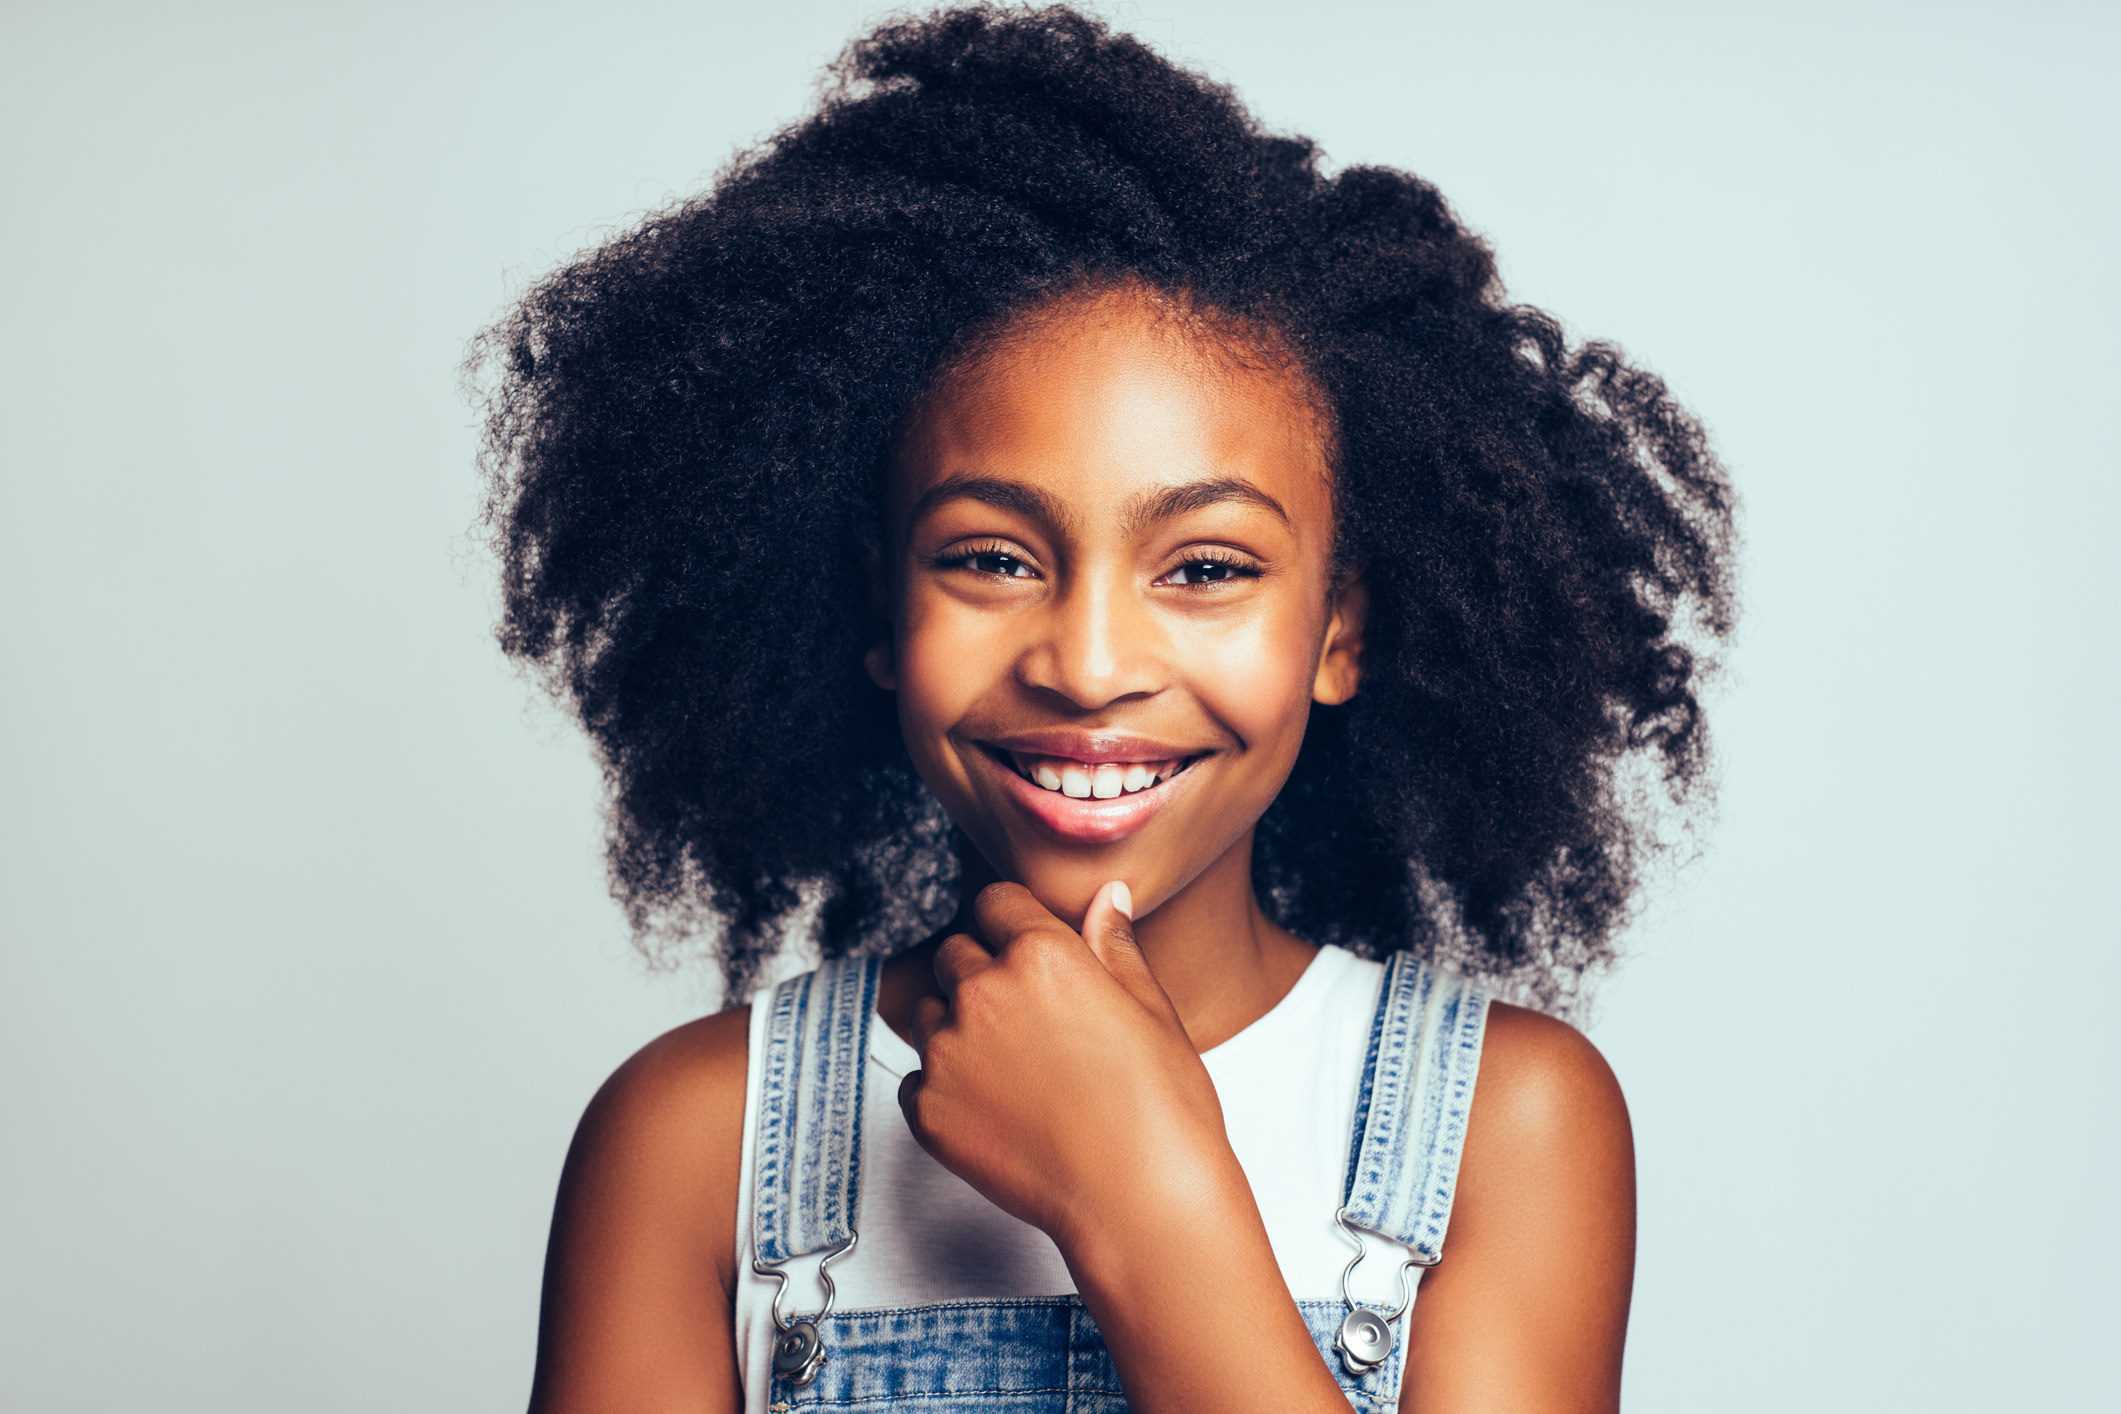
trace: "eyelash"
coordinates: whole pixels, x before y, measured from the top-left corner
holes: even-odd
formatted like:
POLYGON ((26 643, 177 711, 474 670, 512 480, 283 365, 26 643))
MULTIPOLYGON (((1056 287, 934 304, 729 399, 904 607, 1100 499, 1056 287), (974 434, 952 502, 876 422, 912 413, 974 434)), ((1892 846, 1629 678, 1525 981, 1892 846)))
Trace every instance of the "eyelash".
POLYGON ((1227 551, 1209 550, 1194 553, 1159 579, 1167 578, 1172 574, 1207 566, 1228 570, 1228 574, 1221 579, 1200 581, 1201 584, 1225 583, 1237 579, 1256 579, 1262 574, 1261 567, 1251 559, 1227 551))
POLYGON ((934 563, 937 568, 968 568, 981 575, 992 578, 1018 578, 1029 577, 1010 574, 997 570, 978 569, 976 562, 982 560, 1003 560, 1029 570, 1029 563, 1003 543, 986 543, 968 546, 936 557, 934 563))
MULTIPOLYGON (((984 569, 977 566, 980 560, 1005 561, 1011 566, 1030 570, 1030 564, 1004 543, 987 543, 968 546, 936 557, 934 565, 941 569, 964 568, 987 577, 1001 579, 1029 578, 1035 576, 1013 574, 1004 569, 984 569)), ((1262 573, 1261 567, 1250 559, 1228 551, 1208 550, 1195 553, 1159 577, 1159 582, 1174 574, 1211 566, 1228 572, 1220 579, 1196 581, 1201 585, 1224 583, 1234 579, 1257 579, 1262 573)))

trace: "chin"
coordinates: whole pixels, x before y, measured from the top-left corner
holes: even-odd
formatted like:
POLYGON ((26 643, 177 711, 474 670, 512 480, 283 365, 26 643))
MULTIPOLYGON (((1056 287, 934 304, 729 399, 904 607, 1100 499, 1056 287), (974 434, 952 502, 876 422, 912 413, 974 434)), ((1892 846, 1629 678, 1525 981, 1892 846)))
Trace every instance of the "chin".
POLYGON ((1000 871, 1003 877, 1028 889, 1042 905, 1072 927, 1079 928, 1094 896, 1101 887, 1115 879, 1126 880, 1138 899, 1143 894, 1118 858, 1100 858, 1095 854, 1085 858, 1067 859, 1043 858, 1023 861, 1018 868, 1000 871))

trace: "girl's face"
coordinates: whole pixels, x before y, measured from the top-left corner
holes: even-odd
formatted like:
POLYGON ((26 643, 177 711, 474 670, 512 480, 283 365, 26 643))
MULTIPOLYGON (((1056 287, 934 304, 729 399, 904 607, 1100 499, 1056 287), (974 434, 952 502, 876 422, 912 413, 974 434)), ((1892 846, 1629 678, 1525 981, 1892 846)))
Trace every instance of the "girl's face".
POLYGON ((1312 701, 1341 702, 1355 691, 1361 590, 1332 581, 1333 503, 1320 424, 1289 373, 1249 367, 1143 294, 1123 289, 1046 311, 922 402, 898 451, 890 494, 891 638, 869 654, 871 676, 896 693, 902 732, 919 774, 990 863, 1065 918, 1079 918, 1101 883, 1125 879, 1142 916, 1187 886, 1249 835, 1293 767, 1312 701))

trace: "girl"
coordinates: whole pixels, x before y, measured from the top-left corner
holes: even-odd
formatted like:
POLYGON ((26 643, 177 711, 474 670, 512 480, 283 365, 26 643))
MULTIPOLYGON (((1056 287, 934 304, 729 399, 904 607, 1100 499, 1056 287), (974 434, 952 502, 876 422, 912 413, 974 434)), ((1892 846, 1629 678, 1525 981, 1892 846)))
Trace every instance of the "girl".
POLYGON ((1309 143, 1260 131, 1228 93, 1073 11, 972 8, 888 26, 852 47, 821 110, 738 163, 717 185, 544 280, 483 345, 495 368, 487 460, 506 582, 503 641, 579 713, 606 768, 615 887, 650 946, 705 933, 740 999, 789 934, 815 938, 826 965, 645 1047, 596 1096, 566 1164, 549 1251, 534 1410, 774 1410, 1598 1410, 1616 1406, 1633 1246, 1632 1150, 1620 1091, 1588 1042, 1540 1012, 1487 1001, 1489 985, 1563 1004, 1626 912, 1640 846, 1639 763, 1678 800, 1704 763, 1688 619, 1711 641, 1728 628, 1729 495, 1699 431, 1652 378, 1501 296, 1490 255, 1422 181, 1383 169, 1324 174, 1309 143))

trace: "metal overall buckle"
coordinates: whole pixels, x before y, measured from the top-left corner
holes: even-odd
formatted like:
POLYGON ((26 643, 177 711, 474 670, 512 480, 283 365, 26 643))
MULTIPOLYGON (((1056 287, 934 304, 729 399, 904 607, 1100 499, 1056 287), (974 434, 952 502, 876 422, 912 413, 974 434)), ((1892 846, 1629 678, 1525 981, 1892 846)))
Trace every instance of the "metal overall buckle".
POLYGON ((1409 1268, 1434 1266, 1441 1256, 1425 1259, 1419 1254, 1410 1255, 1398 1270, 1399 1302, 1389 1314, 1354 1301, 1348 1282, 1354 1270, 1367 1254, 1366 1245, 1343 1207, 1335 1213, 1335 1220, 1358 1249, 1341 1275, 1341 1292, 1348 1311, 1336 1332, 1335 1347, 1350 1374, 1365 1376, 1386 1362, 1396 1346, 1395 1325, 1411 1305, 1413 1289, 1406 1276, 1409 1268))
POLYGON ((788 1290, 788 1275, 781 1264, 770 1264, 754 1258, 753 1271, 777 1279, 778 1284, 772 1301, 772 1316, 778 1332, 773 1343, 772 1364, 774 1375, 798 1386, 809 1384, 829 1358, 817 1325, 831 1314, 837 1291, 827 1269, 830 1263, 854 1249, 858 1234, 851 1234, 845 1243, 826 1254, 819 1264, 818 1274, 824 1289, 824 1304, 814 1317, 798 1318, 783 1313, 782 1302, 788 1290))

